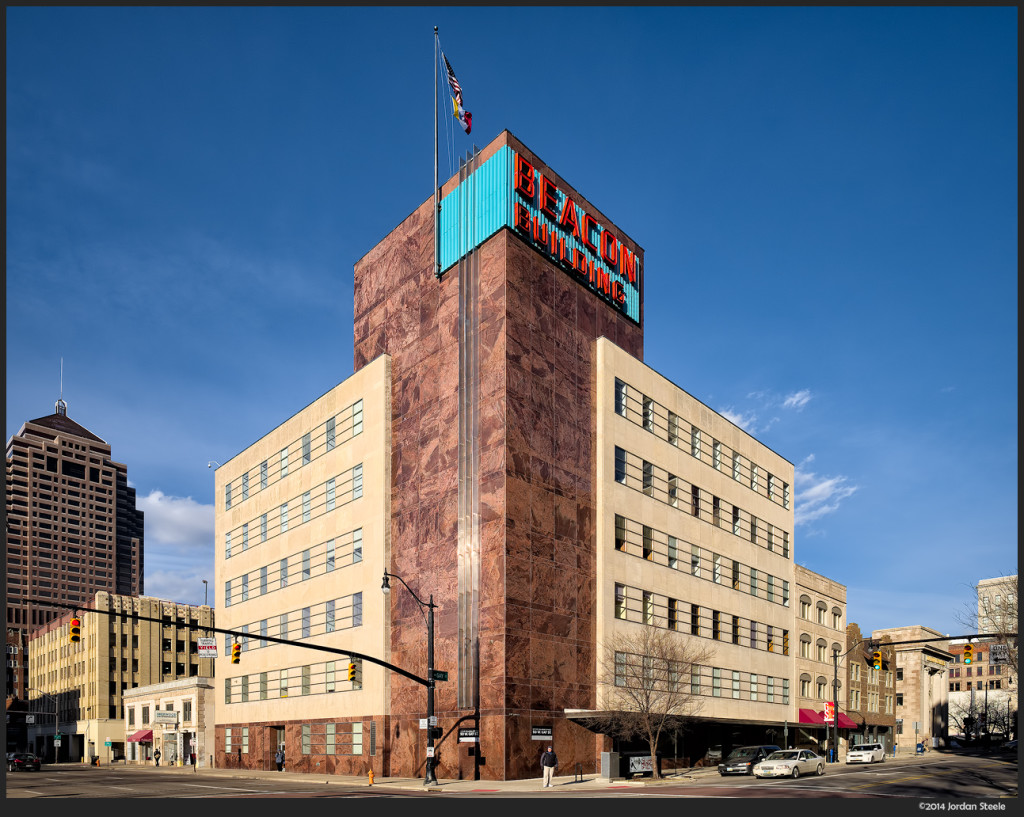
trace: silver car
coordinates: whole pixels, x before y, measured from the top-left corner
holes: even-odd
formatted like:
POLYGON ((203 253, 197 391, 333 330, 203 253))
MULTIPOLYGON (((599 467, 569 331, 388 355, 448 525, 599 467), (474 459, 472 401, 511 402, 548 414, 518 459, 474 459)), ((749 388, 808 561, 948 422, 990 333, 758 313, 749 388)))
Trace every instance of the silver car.
POLYGON ((856 744, 850 748, 845 759, 847 764, 856 763, 865 763, 884 762, 885 756, 885 750, 881 743, 856 744))
POLYGON ((764 760, 754 766, 753 773, 755 778, 778 777, 787 777, 798 778, 803 774, 809 774, 824 775, 825 759, 810 750, 804 749, 777 750, 764 760))

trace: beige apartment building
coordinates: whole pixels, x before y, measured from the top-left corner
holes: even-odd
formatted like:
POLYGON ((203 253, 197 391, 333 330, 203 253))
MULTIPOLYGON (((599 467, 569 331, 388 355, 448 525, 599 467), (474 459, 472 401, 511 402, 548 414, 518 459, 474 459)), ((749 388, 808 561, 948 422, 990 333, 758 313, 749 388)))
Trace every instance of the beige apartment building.
MULTIPOLYGON (((69 639, 70 621, 77 614, 70 611, 34 631, 29 643, 30 667, 29 699, 34 710, 44 714, 56 710, 60 740, 56 753, 57 760, 91 762, 92 758, 125 757, 124 695, 133 688, 176 679, 213 675, 213 659, 198 657, 196 639, 203 634, 199 627, 214 627, 213 610, 207 606, 192 606, 149 597, 136 597, 99 592, 77 615, 80 621, 81 641, 72 644, 69 639), (88 609, 115 612, 118 616, 92 612, 88 609)), ((54 734, 51 718, 46 725, 29 731, 28 740, 36 753, 53 758, 54 734)))
MULTIPOLYGON (((390 357, 382 356, 288 419, 216 470, 216 572, 219 593, 219 628, 240 634, 224 636, 217 663, 215 765, 273 769, 276 750, 284 748, 289 770, 362 774, 364 757, 376 754, 377 731, 383 729, 390 678, 379 665, 350 657, 347 651, 388 660, 387 611, 381 585, 390 545, 390 357), (333 652, 266 640, 262 636, 330 648, 333 652), (231 663, 231 646, 237 640, 242 649, 239 664, 231 663), (356 664, 355 678, 349 679, 348 664, 356 664)), ((425 675, 425 666, 407 669, 425 675)))
POLYGON ((948 665, 952 658, 946 637, 937 631, 919 625, 873 630, 871 638, 879 641, 887 635, 894 644, 896 672, 895 684, 896 698, 895 702, 897 754, 914 753, 919 742, 927 750, 946 746, 948 737, 948 665))
POLYGON ((846 644, 846 586, 796 564, 795 638, 798 642, 796 660, 796 742, 792 745, 810 748, 823 755, 834 746, 836 731, 831 719, 827 719, 826 704, 838 702, 839 759, 843 759, 850 729, 855 727, 854 721, 849 717, 846 680, 848 659, 846 644))
MULTIPOLYGON (((700 711, 688 737, 687 754, 700 759, 707 745, 782 742, 785 723, 792 721, 796 699, 791 685, 795 665, 792 597, 795 580, 793 553, 792 464, 604 337, 595 341, 597 489, 596 561, 598 594, 596 601, 597 649, 615 641, 615 634, 645 623, 669 629, 712 649, 712 659, 686 680, 702 701, 700 711)), ((599 678, 597 708, 601 710, 608 680, 599 678)))

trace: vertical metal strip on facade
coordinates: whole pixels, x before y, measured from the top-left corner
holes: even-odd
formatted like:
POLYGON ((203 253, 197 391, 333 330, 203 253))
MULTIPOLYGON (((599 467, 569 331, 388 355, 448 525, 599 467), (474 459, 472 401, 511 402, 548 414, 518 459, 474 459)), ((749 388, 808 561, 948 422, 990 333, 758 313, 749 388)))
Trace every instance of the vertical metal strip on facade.
POLYGON ((458 544, 458 706, 463 709, 477 709, 479 688, 479 591, 480 569, 479 522, 479 254, 474 251, 481 241, 479 231, 488 229, 476 219, 480 209, 476 193, 491 186, 479 183, 478 157, 475 152, 460 168, 459 196, 456 207, 458 218, 455 228, 457 243, 470 249, 458 259, 459 285, 459 419, 458 544))

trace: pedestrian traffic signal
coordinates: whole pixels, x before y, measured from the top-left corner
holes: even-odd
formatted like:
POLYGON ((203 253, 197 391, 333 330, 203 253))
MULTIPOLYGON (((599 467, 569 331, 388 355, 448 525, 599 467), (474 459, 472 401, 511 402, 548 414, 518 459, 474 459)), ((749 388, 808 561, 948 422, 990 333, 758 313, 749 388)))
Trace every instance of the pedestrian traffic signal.
POLYGON ((236 664, 240 663, 241 644, 237 642, 232 644, 231 653, 231 663, 236 664))
POLYGON ((882 653, 878 650, 873 651, 873 668, 879 671, 882 667, 882 653))
POLYGON ((81 641, 80 632, 80 621, 76 616, 70 620, 70 630, 69 639, 71 643, 77 643, 81 641))
POLYGON ((966 665, 970 665, 973 660, 973 645, 969 644, 964 645, 963 658, 963 663, 966 665))

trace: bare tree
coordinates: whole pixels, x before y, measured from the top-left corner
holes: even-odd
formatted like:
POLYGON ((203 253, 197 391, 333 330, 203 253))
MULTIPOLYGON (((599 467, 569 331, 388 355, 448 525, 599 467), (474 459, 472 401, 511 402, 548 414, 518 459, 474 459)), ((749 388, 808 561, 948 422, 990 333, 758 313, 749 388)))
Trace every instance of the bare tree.
POLYGON ((1014 574, 971 585, 974 597, 958 616, 958 620, 971 631, 983 635, 988 644, 1001 646, 1007 656, 1006 669, 1010 683, 1016 683, 1018 664, 1018 576, 1014 574))
POLYGON ((653 777, 659 777, 656 753, 659 740, 662 734, 681 725, 701 709, 704 700, 691 682, 693 676, 699 677, 700 667, 709 661, 714 652, 697 639, 650 624, 637 624, 617 631, 601 648, 598 677, 602 687, 602 709, 606 714, 595 719, 596 725, 606 733, 623 738, 641 738, 646 740, 650 751, 653 777))

